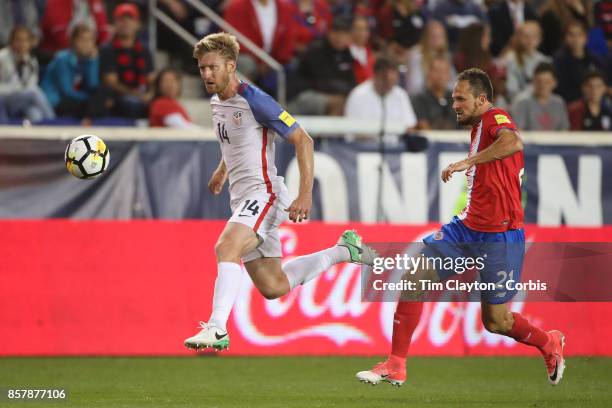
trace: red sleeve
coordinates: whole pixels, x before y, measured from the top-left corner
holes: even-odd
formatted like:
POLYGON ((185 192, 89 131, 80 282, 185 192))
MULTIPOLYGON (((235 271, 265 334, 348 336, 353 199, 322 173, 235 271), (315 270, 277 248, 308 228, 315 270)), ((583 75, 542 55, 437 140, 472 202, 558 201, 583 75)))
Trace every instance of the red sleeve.
POLYGON ((568 106, 568 114, 570 122, 571 130, 582 130, 582 122, 584 114, 584 103, 580 100, 572 103, 568 106))
POLYGON ((180 105, 178 101, 166 98, 157 98, 151 105, 149 113, 149 123, 150 127, 165 127, 164 118, 169 115, 176 113, 181 114, 186 120, 191 121, 187 113, 184 108, 180 105))
POLYGON ((483 117, 483 126, 486 126, 487 132, 493 141, 495 140, 502 129, 508 129, 513 131, 518 132, 518 128, 511 117, 508 113, 502 110, 493 110, 483 117))
POLYGON ((281 64, 286 64, 292 59, 294 52, 294 42, 293 38, 294 28, 292 21, 291 9, 288 3, 282 0, 278 0, 277 3, 277 24, 274 36, 272 54, 281 64))

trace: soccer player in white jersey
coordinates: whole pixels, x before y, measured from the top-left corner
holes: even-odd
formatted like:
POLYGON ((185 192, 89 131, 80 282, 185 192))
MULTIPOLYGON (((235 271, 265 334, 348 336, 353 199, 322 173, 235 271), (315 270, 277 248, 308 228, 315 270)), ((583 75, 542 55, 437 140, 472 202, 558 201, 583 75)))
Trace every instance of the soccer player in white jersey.
POLYGON ((197 60, 201 76, 209 93, 214 95, 211 100, 213 125, 220 144, 222 157, 208 184, 211 193, 219 194, 228 178, 232 215, 215 245, 218 268, 214 291, 212 313, 208 322, 201 322, 200 332, 184 341, 187 348, 211 347, 221 350, 229 347, 230 341, 226 324, 239 291, 242 273, 240 264, 241 260, 258 290, 268 299, 278 298, 297 286, 309 281, 336 263, 345 262, 372 264, 375 253, 361 242, 361 238, 355 231, 345 231, 335 246, 316 253, 295 258, 281 266, 281 246, 277 228, 288 218, 296 223, 308 218, 312 203, 313 169, 313 141, 290 114, 284 110, 274 99, 256 87, 240 81, 236 74, 236 63, 240 47, 234 36, 224 33, 207 35, 194 46, 194 56, 197 60), (274 158, 275 150, 274 140, 277 136, 294 145, 300 173, 299 195, 291 202, 282 177, 277 175, 274 158))

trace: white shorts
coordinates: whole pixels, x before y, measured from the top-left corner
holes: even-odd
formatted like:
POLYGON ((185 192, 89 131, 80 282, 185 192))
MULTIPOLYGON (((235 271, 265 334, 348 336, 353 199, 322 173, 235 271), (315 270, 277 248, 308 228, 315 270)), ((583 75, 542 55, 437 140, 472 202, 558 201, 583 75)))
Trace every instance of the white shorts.
POLYGON ((233 222, 242 224, 252 228, 259 238, 260 242, 257 248, 242 257, 242 262, 248 262, 257 259, 267 257, 282 257, 282 250, 278 231, 278 227, 288 219, 288 214, 285 210, 290 204, 288 193, 286 189, 282 189, 279 193, 270 194, 264 191, 257 191, 250 193, 239 199, 232 200, 231 205, 232 215, 228 222, 233 222))

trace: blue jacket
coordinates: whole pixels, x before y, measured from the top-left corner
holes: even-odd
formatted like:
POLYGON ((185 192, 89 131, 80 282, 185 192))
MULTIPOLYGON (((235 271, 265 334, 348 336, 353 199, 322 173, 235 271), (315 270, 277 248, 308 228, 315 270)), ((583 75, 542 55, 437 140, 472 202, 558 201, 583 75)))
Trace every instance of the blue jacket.
POLYGON ((74 52, 70 49, 66 49, 58 52, 48 66, 45 73, 41 86, 52 106, 57 106, 63 98, 68 98, 79 101, 87 100, 92 92, 100 85, 99 70, 99 58, 87 59, 83 59, 79 60, 74 52), (76 90, 74 85, 80 75, 80 89, 76 90))

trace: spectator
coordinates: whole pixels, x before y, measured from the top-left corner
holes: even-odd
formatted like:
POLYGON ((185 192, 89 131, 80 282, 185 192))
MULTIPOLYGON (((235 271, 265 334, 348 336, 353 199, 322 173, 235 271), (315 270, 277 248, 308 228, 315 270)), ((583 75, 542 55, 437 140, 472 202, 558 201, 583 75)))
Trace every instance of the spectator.
POLYGON ((182 87, 180 73, 176 70, 171 68, 167 68, 160 71, 155 80, 154 89, 154 98, 151 104, 149 114, 149 126, 154 127, 193 128, 197 127, 192 122, 187 112, 178 100, 181 93, 182 87))
POLYGON ((351 21, 344 18, 335 18, 325 39, 314 42, 300 58, 298 64, 296 81, 292 81, 300 92, 290 105, 290 111, 300 114, 321 115, 327 114, 334 115, 342 115, 345 99, 356 83, 353 71, 353 60, 349 48, 351 41, 351 21))
POLYGON ((488 22, 487 16, 479 6, 471 0, 440 0, 436 5, 432 13, 432 17, 443 23, 446 29, 451 50, 454 50, 460 31, 472 24, 478 23, 485 24, 488 22))
POLYGON ((488 12, 489 23, 494 29, 492 30, 491 53, 495 57, 503 54, 508 45, 510 40, 514 34, 516 29, 529 20, 537 20, 537 14, 530 4, 524 0, 503 0, 492 5, 488 12))
POLYGON ((331 11, 327 2, 323 0, 291 0, 291 10, 293 26, 294 49, 298 53, 302 53, 313 41, 324 37, 332 20, 332 16, 331 11))
POLYGON ((95 42, 95 33, 88 25, 78 24, 73 29, 71 35, 71 48, 58 52, 47 68, 42 83, 42 87, 50 104, 54 107, 57 116, 69 116, 84 119, 84 123, 89 123, 91 118, 105 116, 112 103, 108 93, 100 87, 99 72, 99 59, 98 52, 95 42))
POLYGON ((573 21, 580 21, 586 29, 592 26, 592 0, 547 0, 542 7, 540 11, 540 22, 543 32, 543 38, 540 50, 546 55, 551 56, 555 54, 562 45, 565 28, 573 21))
POLYGON ((103 47, 100 53, 101 75, 103 84, 112 90, 114 97, 114 113, 119 116, 130 118, 143 118, 148 116, 148 104, 152 96, 148 89, 153 80, 153 65, 151 52, 137 39, 137 34, 140 28, 140 15, 137 7, 132 4, 124 3, 117 6, 114 11, 115 35, 111 42, 103 47))
POLYGON ((545 131, 562 130, 566 130, 570 127, 565 103, 559 95, 552 94, 557 84, 553 65, 548 63, 542 63, 535 68, 533 82, 533 93, 518 99, 514 104, 512 108, 512 114, 518 127, 524 130, 541 130, 545 131))
POLYGON ((436 56, 430 62, 427 71, 426 89, 412 98, 412 105, 414 106, 418 122, 417 128, 425 130, 434 129, 457 129, 456 114, 452 107, 452 94, 448 86, 450 82, 451 74, 451 64, 447 57, 443 56, 436 56))
MULTIPOLYGON (((415 95, 425 90, 425 80, 427 68, 433 59, 439 56, 442 56, 450 59, 451 56, 449 50, 446 32, 443 25, 439 22, 435 20, 430 20, 426 25, 420 39, 419 43, 408 52, 406 62, 406 74, 403 85, 410 95, 415 95)), ((451 80, 456 77, 456 73, 451 66, 451 80)))
POLYGON ((370 31, 367 19, 362 16, 356 16, 353 20, 351 33, 352 37, 352 43, 350 46, 350 51, 354 61, 353 66, 353 70, 357 83, 361 83, 373 76, 374 56, 369 45, 370 31))
POLYGON ((85 24, 90 26, 97 34, 97 38, 98 44, 104 44, 110 37, 110 30, 103 0, 47 0, 47 4, 41 24, 42 30, 42 41, 40 46, 43 51, 51 54, 69 47, 69 36, 72 28, 78 24, 85 24))
POLYGON ((454 58, 454 63, 457 73, 469 68, 479 68, 486 72, 494 83, 497 80, 505 74, 494 62, 490 52, 491 32, 490 27, 479 23, 475 23, 462 30, 459 37, 457 48, 454 58))
POLYGON ((568 24, 566 28, 565 41, 565 47, 560 50, 554 58, 554 62, 559 82, 556 92, 562 96, 567 103, 573 102, 581 97, 580 81, 590 69, 603 69, 603 62, 594 54, 586 48, 587 36, 586 29, 582 23, 575 21, 568 24))
MULTIPOLYGON (((402 122, 406 130, 415 128, 417 120, 407 93, 397 85, 399 77, 397 66, 390 58, 380 57, 375 61, 373 78, 359 85, 351 91, 347 100, 344 117, 360 119, 367 119, 377 123, 384 118, 388 122, 402 122)), ((399 143, 399 135, 384 133, 384 139, 385 143, 395 144, 399 143)), ((353 137, 361 141, 377 141, 377 135, 357 135, 353 137)))
POLYGON ((571 104, 568 108, 570 121, 572 130, 595 131, 612 131, 612 102, 606 96, 606 85, 605 78, 601 72, 597 71, 592 71, 587 74, 582 82, 582 88, 583 98, 571 104))
POLYGON ((413 46, 418 42, 424 27, 426 18, 421 8, 417 5, 415 0, 390 0, 392 1, 381 9, 378 16, 378 32, 382 38, 387 41, 393 41, 405 48, 409 48, 413 46))
MULTIPOLYGON (((294 55, 293 38, 292 8, 285 0, 230 0, 224 12, 224 18, 244 35, 282 64, 288 64, 294 55)), ((241 49, 238 61, 240 72, 253 81, 259 81, 265 76, 269 74, 269 68, 255 57, 250 50, 246 48, 241 49)))
POLYGON ((38 122, 44 119, 52 119, 55 115, 44 94, 38 85, 39 66, 37 60, 30 53, 35 41, 34 34, 25 26, 15 26, 11 32, 8 46, 0 50, 0 122, 5 122, 11 119, 26 119, 32 122, 38 122))
POLYGON ((518 27, 515 35, 514 46, 507 56, 507 75, 506 88, 510 99, 514 99, 516 95, 528 88, 532 79, 535 67, 544 62, 551 62, 551 59, 538 51, 538 47, 541 40, 541 30, 537 21, 527 21, 518 27))
POLYGON ((26 26, 34 35, 39 40, 41 35, 40 26, 40 21, 44 11, 46 0, 2 0, 0 3, 0 48, 8 45, 10 33, 13 27, 18 26, 26 26))

